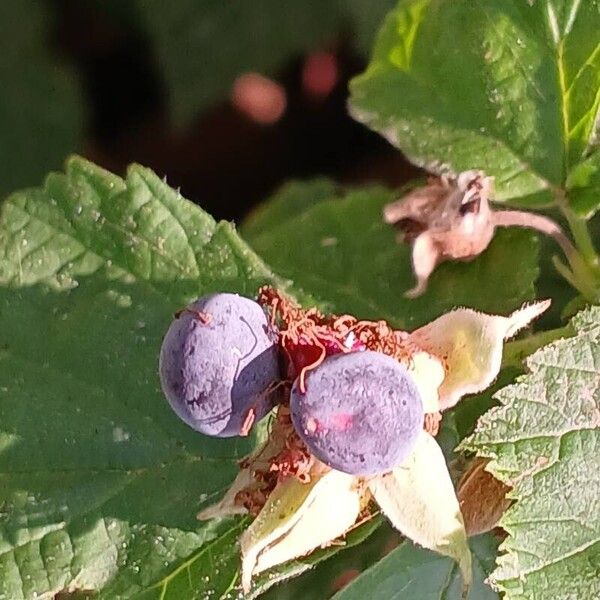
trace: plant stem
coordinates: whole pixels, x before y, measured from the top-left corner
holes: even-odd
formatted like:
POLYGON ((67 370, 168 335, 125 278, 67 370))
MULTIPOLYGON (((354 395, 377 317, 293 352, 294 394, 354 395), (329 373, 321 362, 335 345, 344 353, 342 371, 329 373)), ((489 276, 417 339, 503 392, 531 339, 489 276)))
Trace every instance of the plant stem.
POLYGON ((567 220, 576 244, 580 253, 588 265, 597 271, 600 262, 587 226, 587 220, 576 215, 572 210, 568 203, 565 191, 559 188, 554 188, 554 194, 556 203, 567 220))
POLYGON ((577 216, 567 207, 562 206, 563 212, 569 223, 570 228, 578 248, 582 256, 589 266, 598 272, 599 262, 598 255, 594 247, 587 225, 587 221, 577 216))
POLYGON ((566 276, 566 268, 561 269, 557 267, 560 273, 577 289, 582 293, 587 300, 598 302, 600 295, 600 261, 589 232, 586 219, 577 216, 572 210, 568 203, 565 191, 559 188, 554 188, 554 195, 556 204, 566 218, 578 251, 570 256, 567 254, 572 271, 572 279, 566 276))
POLYGON ((502 362, 502 368, 510 366, 517 367, 521 367, 525 358, 540 348, 552 342, 565 337, 570 337, 576 333, 571 323, 565 326, 560 328, 538 332, 526 338, 506 343, 504 347, 502 362))
POLYGON ((512 210, 501 210, 493 213, 494 223, 499 226, 515 226, 532 228, 548 236, 552 237, 561 248, 569 261, 572 261, 578 253, 576 249, 558 224, 548 217, 531 212, 512 210))
MULTIPOLYGON (((570 265, 570 269, 561 263, 558 259, 554 260, 555 265, 560 274, 589 301, 597 301, 599 294, 597 289, 600 272, 595 270, 594 264, 590 264, 580 249, 576 248, 557 223, 549 217, 530 212, 515 210, 500 210, 493 213, 493 221, 495 225, 507 227, 514 226, 532 228, 554 239, 563 251, 570 265)), ((590 260, 594 260, 595 252, 587 230, 586 223, 571 213, 569 223, 580 226, 578 232, 583 242, 589 242, 587 249, 590 260)), ((556 201, 565 213, 570 212, 564 200, 561 204, 560 198, 565 196, 558 195, 556 201)))

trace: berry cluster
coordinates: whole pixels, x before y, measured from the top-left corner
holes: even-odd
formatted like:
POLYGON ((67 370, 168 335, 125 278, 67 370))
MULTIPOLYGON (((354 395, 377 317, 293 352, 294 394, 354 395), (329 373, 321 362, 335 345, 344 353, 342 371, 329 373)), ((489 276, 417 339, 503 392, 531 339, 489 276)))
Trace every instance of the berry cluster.
POLYGON ((384 322, 360 321, 351 316, 324 315, 316 309, 302 309, 273 288, 261 288, 256 302, 236 294, 220 293, 201 298, 177 314, 164 339, 160 356, 160 377, 164 393, 176 414, 190 426, 206 435, 224 437, 248 434, 252 426, 279 405, 277 423, 288 422, 289 426, 279 454, 272 457, 270 471, 302 477, 312 457, 339 471, 355 475, 371 475, 387 472, 402 462, 413 448, 424 421, 423 404, 418 390, 405 365, 414 350, 403 332, 395 331, 384 322))

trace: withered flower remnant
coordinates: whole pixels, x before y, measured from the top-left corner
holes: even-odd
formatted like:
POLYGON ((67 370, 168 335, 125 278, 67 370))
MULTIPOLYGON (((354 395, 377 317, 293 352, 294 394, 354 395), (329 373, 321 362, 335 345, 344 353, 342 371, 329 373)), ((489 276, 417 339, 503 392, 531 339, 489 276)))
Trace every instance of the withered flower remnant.
POLYGON ((493 178, 477 170, 469 170, 453 176, 430 177, 427 185, 414 189, 403 197, 386 205, 383 211, 384 222, 395 226, 398 231, 397 240, 411 245, 413 270, 417 280, 416 286, 404 294, 408 297, 418 297, 426 291, 429 278, 439 263, 449 260, 469 261, 480 255, 489 245, 498 226, 514 226, 530 228, 552 237, 575 267, 580 268, 576 250, 559 226, 551 219, 542 215, 516 210, 492 210, 490 203, 493 193, 493 178))

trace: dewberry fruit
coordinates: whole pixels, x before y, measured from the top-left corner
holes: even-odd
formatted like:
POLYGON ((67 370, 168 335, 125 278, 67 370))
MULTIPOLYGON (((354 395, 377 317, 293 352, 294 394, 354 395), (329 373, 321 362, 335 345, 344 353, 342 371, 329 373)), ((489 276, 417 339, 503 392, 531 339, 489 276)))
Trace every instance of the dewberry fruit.
POLYGON ((365 351, 331 356, 307 375, 306 392, 302 393, 297 379, 292 389, 290 403, 292 421, 297 432, 308 448, 318 459, 335 469, 354 475, 371 475, 386 472, 401 464, 411 451, 423 426, 424 416, 422 401, 416 386, 406 368, 396 360, 380 352, 365 351))
POLYGON ((162 389, 172 408, 181 419, 198 431, 210 436, 228 437, 247 433, 249 426, 266 415, 277 401, 278 393, 276 384, 280 377, 276 334, 272 331, 262 308, 254 301, 236 294, 220 293, 200 298, 182 311, 172 323, 163 341, 160 355, 159 368, 162 389))

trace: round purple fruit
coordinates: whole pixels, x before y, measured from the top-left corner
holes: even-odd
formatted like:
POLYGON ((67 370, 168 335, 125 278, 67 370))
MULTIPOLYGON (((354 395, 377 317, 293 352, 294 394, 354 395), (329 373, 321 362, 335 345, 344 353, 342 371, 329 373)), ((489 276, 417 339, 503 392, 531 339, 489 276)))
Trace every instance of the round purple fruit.
POLYGON ((291 391, 290 408, 294 427, 311 452, 320 460, 334 469, 354 475, 371 475, 386 472, 401 464, 411 451, 423 426, 424 412, 421 397, 407 369, 395 359, 379 352, 365 351, 331 356, 308 374, 305 394, 300 391, 297 380, 291 391))
POLYGON ((277 401, 277 392, 272 389, 280 377, 277 337, 270 327, 263 309, 254 301, 236 294, 220 293, 200 298, 182 311, 172 323, 163 341, 160 356, 159 368, 162 389, 171 406, 180 418, 193 428, 209 436, 226 437, 246 434, 249 427, 268 413, 277 401))

